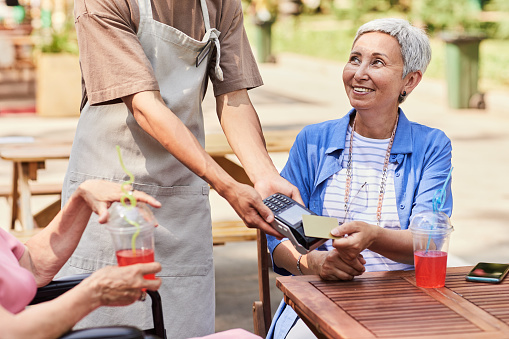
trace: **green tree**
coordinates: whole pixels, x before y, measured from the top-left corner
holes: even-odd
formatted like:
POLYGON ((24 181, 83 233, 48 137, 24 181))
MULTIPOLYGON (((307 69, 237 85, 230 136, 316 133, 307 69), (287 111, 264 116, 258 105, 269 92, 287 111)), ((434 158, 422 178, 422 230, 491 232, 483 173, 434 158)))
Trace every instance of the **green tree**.
POLYGON ((474 0, 421 0, 414 3, 412 9, 412 17, 423 23, 431 33, 444 30, 460 32, 480 31, 479 13, 479 9, 474 6, 474 0))

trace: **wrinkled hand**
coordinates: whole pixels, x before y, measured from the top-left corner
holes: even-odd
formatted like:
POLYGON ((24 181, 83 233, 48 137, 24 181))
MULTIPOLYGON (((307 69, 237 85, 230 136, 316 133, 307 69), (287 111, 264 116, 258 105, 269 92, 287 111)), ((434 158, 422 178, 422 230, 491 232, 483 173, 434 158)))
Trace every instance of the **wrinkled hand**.
POLYGON ((157 290, 161 284, 161 279, 150 280, 144 279, 143 275, 150 274, 154 274, 160 272, 161 266, 158 262, 150 263, 138 264, 120 267, 116 266, 107 266, 93 273, 89 278, 85 279, 82 283, 89 287, 91 296, 97 298, 101 306, 123 306, 128 305, 138 300, 142 294, 142 289, 157 290))
POLYGON ((363 250, 368 248, 375 240, 378 236, 380 229, 378 226, 359 221, 352 221, 339 226, 332 230, 331 234, 341 238, 333 240, 333 245, 345 262, 353 262, 363 250))
MULTIPOLYGON (((92 210, 94 212, 99 215, 99 223, 106 223, 109 217, 108 210, 112 203, 120 200, 123 194, 120 184, 102 180, 87 180, 81 184, 76 191, 75 194, 81 197, 92 210)), ((154 198, 143 192, 137 191, 133 191, 134 198, 139 202, 144 202, 156 208, 161 207, 161 203, 154 198)), ((126 189, 132 189, 129 185, 126 189)))
POLYGON ((282 235, 278 232, 269 224, 274 220, 274 216, 272 212, 263 202, 260 195, 258 193, 253 187, 244 184, 236 183, 235 186, 230 189, 227 196, 224 196, 239 216, 249 228, 257 228, 269 234, 282 239, 282 235))
POLYGON ((307 254, 307 259, 309 268, 324 280, 351 280, 356 276, 361 275, 365 270, 364 264, 367 263, 360 253, 353 261, 345 261, 335 248, 329 251, 313 251, 307 254))
POLYGON ((302 204, 303 204, 302 199, 298 190, 295 186, 279 175, 275 175, 267 177, 255 183, 254 186, 257 191, 261 196, 264 199, 275 193, 281 193, 285 195, 302 204))

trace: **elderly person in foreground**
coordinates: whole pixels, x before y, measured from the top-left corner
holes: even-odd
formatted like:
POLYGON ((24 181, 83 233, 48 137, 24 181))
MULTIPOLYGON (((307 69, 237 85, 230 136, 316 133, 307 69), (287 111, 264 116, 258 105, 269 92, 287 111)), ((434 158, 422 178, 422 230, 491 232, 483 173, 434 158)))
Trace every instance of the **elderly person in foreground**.
MULTIPOLYGON (((0 338, 55 338, 67 332, 84 316, 101 306, 123 306, 133 303, 141 297, 142 289, 157 290, 161 283, 161 279, 149 280, 144 279, 144 275, 158 273, 161 268, 160 263, 150 263, 121 267, 109 266, 97 271, 74 288, 54 300, 25 308, 35 296, 37 288, 48 284, 74 251, 92 213, 98 213, 101 224, 108 221, 108 208, 112 202, 119 201, 123 193, 119 184, 95 180, 82 183, 52 222, 46 227, 35 235, 24 245, 6 231, 0 228, 0 338)), ((134 191, 133 195, 138 201, 147 203, 154 207, 160 207, 160 203, 155 199, 142 192, 134 191)))
MULTIPOLYGON (((142 295, 142 289, 157 290, 161 284, 161 279, 150 280, 144 279, 144 275, 160 272, 161 266, 158 262, 131 265, 122 267, 108 266, 95 272, 74 288, 54 300, 25 308, 33 298, 38 287, 44 286, 50 282, 75 249, 92 213, 99 214, 99 223, 106 223, 108 219, 108 208, 114 201, 119 201, 123 193, 119 184, 97 180, 84 181, 73 194, 61 211, 49 225, 35 235, 24 245, 6 231, 0 228, 0 338, 56 338, 68 332, 80 319, 101 306, 125 306, 139 300, 142 295)), ((223 339, 232 338, 260 338, 240 328, 208 336, 207 338, 223 339)), ((160 207, 160 202, 143 192, 133 191, 133 195, 137 201, 146 203, 156 208, 160 207)))
MULTIPOLYGON (((413 254, 411 233, 408 229, 412 216, 419 212, 432 209, 434 193, 446 183, 446 198, 443 212, 450 216, 452 211, 452 198, 450 182, 447 178, 451 168, 451 142, 442 131, 409 121, 399 107, 419 83, 431 59, 431 49, 426 32, 401 19, 378 19, 367 23, 360 27, 355 37, 348 61, 343 69, 343 82, 352 110, 342 118, 308 126, 299 134, 290 152, 288 161, 281 175, 297 187, 306 206, 319 215, 337 218, 342 224, 330 233, 341 238, 326 243, 314 251, 302 256, 286 241, 267 236, 275 272, 285 275, 317 274, 324 280, 350 280, 366 271, 401 270, 413 269, 413 254)), ((268 338, 308 338, 314 336, 292 309, 282 302, 274 317, 268 338)))

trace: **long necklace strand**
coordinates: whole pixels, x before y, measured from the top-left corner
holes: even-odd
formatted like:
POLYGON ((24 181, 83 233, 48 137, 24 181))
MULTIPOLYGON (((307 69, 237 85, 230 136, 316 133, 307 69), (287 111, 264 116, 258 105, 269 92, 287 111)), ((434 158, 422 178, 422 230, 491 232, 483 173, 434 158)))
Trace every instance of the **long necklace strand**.
MULTIPOLYGON (((382 177, 380 187, 377 210, 377 226, 381 225, 380 224, 381 218, 381 213, 385 190, 386 183, 388 174, 388 166, 389 162, 390 154, 394 140, 399 118, 399 113, 398 115, 391 136, 385 157, 384 164, 382 171, 382 177)), ((353 147, 353 138, 355 127, 356 118, 355 116, 352 126, 352 131, 350 136, 349 155, 347 166, 346 177, 345 195, 344 200, 345 217, 348 210, 348 205, 351 188, 352 176, 352 169, 353 147)))

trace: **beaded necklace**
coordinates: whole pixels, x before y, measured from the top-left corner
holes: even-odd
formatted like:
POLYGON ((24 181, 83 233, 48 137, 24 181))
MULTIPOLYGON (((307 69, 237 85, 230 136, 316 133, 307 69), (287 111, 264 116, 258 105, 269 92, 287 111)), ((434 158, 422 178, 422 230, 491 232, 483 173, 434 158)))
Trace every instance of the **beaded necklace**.
MULTIPOLYGON (((382 179, 380 184, 380 188, 378 201, 377 214, 377 226, 380 225, 382 205, 383 201, 388 173, 387 169, 388 169, 389 160, 391 151, 395 136, 396 129, 398 124, 399 114, 398 115, 391 136, 385 157, 384 164, 382 171, 382 179)), ((349 155, 347 166, 346 177, 345 194, 344 201, 345 217, 348 210, 348 204, 350 195, 352 176, 352 168, 353 146, 353 138, 355 127, 356 118, 355 116, 352 126, 352 131, 350 136, 349 155)))

